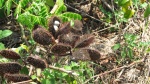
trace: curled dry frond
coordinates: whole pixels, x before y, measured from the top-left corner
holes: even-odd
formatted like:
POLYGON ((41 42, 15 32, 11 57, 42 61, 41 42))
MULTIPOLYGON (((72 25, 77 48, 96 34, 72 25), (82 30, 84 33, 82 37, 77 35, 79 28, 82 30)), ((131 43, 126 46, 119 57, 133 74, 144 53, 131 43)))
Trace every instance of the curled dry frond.
POLYGON ((48 27, 49 32, 51 32, 54 37, 56 34, 56 32, 58 32, 58 30, 60 26, 60 25, 62 22, 60 18, 56 16, 53 16, 49 18, 48 21, 48 25, 49 29, 48 27))
POLYGON ((43 69, 47 68, 47 62, 43 59, 38 56, 31 56, 27 57, 27 62, 37 68, 39 68, 43 69))
POLYGON ((8 82, 12 82, 10 81, 14 82, 18 82, 25 81, 32 79, 27 75, 23 74, 12 74, 6 73, 4 76, 5 80, 6 78, 8 82))
POLYGON ((0 55, 6 58, 11 59, 20 59, 21 58, 20 55, 15 52, 11 50, 1 50, 0 53, 0 55))
POLYGON ((55 55, 62 56, 67 54, 67 52, 71 50, 71 46, 69 45, 64 44, 60 43, 53 45, 51 49, 51 52, 55 54, 55 55))
POLYGON ((72 34, 74 33, 70 33, 66 34, 63 34, 58 36, 58 42, 61 43, 67 44, 73 47, 74 47, 75 43, 79 38, 79 36, 77 35, 72 34))
POLYGON ((11 63, 0 63, 0 75, 2 76, 6 73, 11 73, 12 74, 17 73, 21 70, 22 66, 18 63, 14 62, 9 62, 11 63))
POLYGON ((55 39, 54 38, 49 31, 42 27, 38 25, 35 25, 33 30, 32 34, 34 41, 42 45, 46 45, 55 44, 55 39))
POLYGON ((67 23, 62 24, 59 29, 56 35, 57 37, 62 34, 68 34, 70 31, 70 22, 65 22, 67 23))
POLYGON ((84 35, 80 37, 81 38, 77 40, 75 44, 75 48, 81 48, 89 46, 94 40, 94 36, 89 34, 85 35, 84 35))
POLYGON ((100 54, 98 50, 87 48, 84 48, 76 50, 72 53, 72 59, 75 60, 80 60, 87 61, 91 60, 92 61, 99 60, 101 55, 100 54))
POLYGON ((82 23, 80 20, 74 20, 74 25, 71 29, 71 32, 75 33, 73 34, 81 35, 82 33, 83 24, 82 23))

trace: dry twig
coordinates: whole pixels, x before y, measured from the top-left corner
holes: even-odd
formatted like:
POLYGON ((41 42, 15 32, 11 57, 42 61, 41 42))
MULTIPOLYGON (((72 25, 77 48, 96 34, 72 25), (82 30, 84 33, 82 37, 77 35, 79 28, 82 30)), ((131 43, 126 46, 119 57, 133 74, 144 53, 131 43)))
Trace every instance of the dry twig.
POLYGON ((49 68, 52 69, 60 71, 68 74, 73 76, 77 76, 80 75, 70 70, 65 70, 64 68, 60 68, 49 65, 49 68))
POLYGON ((134 62, 128 65, 125 65, 121 67, 115 68, 109 71, 105 71, 104 73, 101 73, 90 78, 86 81, 83 83, 86 84, 92 79, 98 77, 100 77, 107 74, 117 71, 121 70, 125 68, 128 68, 134 65, 139 63, 144 62, 146 57, 142 59, 134 62))
POLYGON ((78 12, 79 13, 81 13, 85 15, 90 18, 99 22, 103 22, 102 23, 104 22, 100 20, 92 16, 91 16, 84 12, 72 7, 72 6, 69 5, 65 3, 65 4, 67 7, 72 9, 78 12))

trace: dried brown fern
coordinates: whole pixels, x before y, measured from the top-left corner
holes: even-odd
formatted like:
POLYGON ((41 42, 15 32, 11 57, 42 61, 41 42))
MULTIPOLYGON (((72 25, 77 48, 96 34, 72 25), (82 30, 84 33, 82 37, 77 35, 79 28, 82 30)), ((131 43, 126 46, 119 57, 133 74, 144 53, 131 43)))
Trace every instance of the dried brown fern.
POLYGON ((9 82, 17 82, 26 81, 31 79, 28 75, 22 74, 12 74, 6 73, 4 76, 5 79, 9 82))
POLYGON ((70 31, 70 22, 65 22, 67 23, 63 23, 60 27, 56 35, 57 37, 62 34, 68 34, 70 31))
POLYGON ((62 43, 67 44, 73 47, 74 47, 75 43, 79 38, 79 36, 77 35, 71 34, 73 33, 67 33, 69 34, 65 34, 59 35, 58 40, 59 43, 62 43))
POLYGON ((60 18, 56 16, 53 16, 49 18, 48 21, 48 25, 49 29, 48 27, 49 32, 51 32, 54 37, 56 36, 56 32, 58 32, 58 30, 62 21, 61 20, 60 18))
POLYGON ((88 61, 92 61, 99 60, 101 55, 100 54, 98 50, 87 48, 83 48, 75 50, 72 54, 72 58, 70 59, 77 60, 88 61))
POLYGON ((21 58, 20 55, 15 52, 11 50, 1 50, 0 53, 0 55, 6 58, 13 59, 20 59, 21 58))
POLYGON ((81 48, 89 46, 94 40, 94 36, 89 34, 87 34, 82 36, 81 35, 80 39, 77 40, 75 44, 75 48, 81 48))
POLYGON ((74 20, 74 25, 71 29, 71 32, 75 34, 80 35, 82 34, 82 30, 83 26, 82 22, 79 20, 74 20))
POLYGON ((71 50, 71 46, 69 45, 64 44, 60 43, 53 45, 51 49, 51 52, 55 54, 55 55, 62 56, 67 54, 67 52, 71 50))
POLYGON ((6 73, 11 73, 12 74, 17 73, 21 70, 22 66, 18 63, 14 62, 9 62, 11 63, 0 63, 0 75, 2 76, 6 73))
POLYGON ((49 31, 42 27, 38 25, 35 25, 33 30, 32 34, 34 41, 42 45, 46 45, 55 44, 55 40, 53 36, 52 36, 50 32, 49 34, 49 31))
POLYGON ((27 57, 27 62, 37 68, 39 68, 43 69, 47 68, 47 62, 43 59, 38 56, 31 56, 27 57))

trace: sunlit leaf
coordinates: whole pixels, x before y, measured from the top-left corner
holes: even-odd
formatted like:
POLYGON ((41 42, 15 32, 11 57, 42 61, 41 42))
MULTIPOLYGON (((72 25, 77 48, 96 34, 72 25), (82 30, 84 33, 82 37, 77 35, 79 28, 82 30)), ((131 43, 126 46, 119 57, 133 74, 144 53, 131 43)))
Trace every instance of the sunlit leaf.
POLYGON ((5 47, 3 43, 0 43, 0 50, 6 49, 5 48, 5 47))
POLYGON ((2 7, 5 0, 0 0, 0 9, 2 7))
POLYGON ((11 14, 10 13, 11 8, 12 4, 12 0, 7 0, 5 4, 6 6, 5 5, 5 10, 7 10, 7 15, 11 14))
POLYGON ((112 50, 116 50, 119 49, 121 45, 118 43, 119 44, 115 44, 112 48, 114 49, 112 50))
POLYGON ((0 39, 4 38, 12 34, 12 31, 8 30, 2 30, 4 31, 0 30, 0 39))
POLYGON ((148 4, 146 9, 144 13, 144 18, 148 17, 150 13, 150 4, 148 4))
POLYGON ((136 10, 127 10, 124 15, 124 17, 128 19, 132 17, 134 15, 135 11, 136 10))

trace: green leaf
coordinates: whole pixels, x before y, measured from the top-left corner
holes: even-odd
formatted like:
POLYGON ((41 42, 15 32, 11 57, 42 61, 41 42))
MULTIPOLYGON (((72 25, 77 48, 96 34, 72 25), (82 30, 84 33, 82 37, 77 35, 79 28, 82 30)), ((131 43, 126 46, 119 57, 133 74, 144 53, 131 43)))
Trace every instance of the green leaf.
POLYGON ((7 10, 7 15, 11 14, 10 13, 11 8, 12 4, 12 0, 7 0, 5 4, 6 5, 5 8, 6 12, 7 10))
POLYGON ((52 0, 46 0, 46 4, 49 6, 54 6, 54 1, 52 0))
POLYGON ((42 84, 55 84, 55 80, 53 79, 49 80, 51 79, 43 79, 42 82, 42 84))
POLYGON ((64 4, 64 0, 56 0, 56 4, 59 6, 65 5, 64 4))
POLYGON ((24 25, 28 27, 32 30, 34 24, 40 24, 44 25, 40 22, 44 22, 42 21, 41 21, 43 17, 34 15, 28 12, 26 12, 22 14, 18 16, 18 17, 17 21, 24 25))
POLYGON ((61 14, 62 12, 67 10, 67 7, 64 5, 59 5, 59 6, 54 13, 55 14, 61 14))
POLYGON ((16 16, 17 14, 21 14, 21 10, 23 9, 28 5, 29 1, 31 2, 31 0, 23 0, 19 0, 19 3, 16 8, 14 15, 16 16))
POLYGON ((140 5, 142 8, 146 8, 148 4, 149 3, 144 3, 140 5))
POLYGON ((12 31, 8 30, 2 30, 4 31, 0 30, 0 39, 4 38, 12 34, 12 31))
POLYGON ((121 55, 124 59, 126 56, 126 49, 127 48, 123 47, 121 53, 121 55))
POLYGON ((136 10, 126 10, 125 14, 124 15, 125 18, 128 19, 132 17, 134 15, 135 11, 136 10))
POLYGON ((66 12, 64 13, 60 15, 59 15, 62 19, 64 22, 74 20, 78 19, 76 20, 81 20, 82 18, 80 14, 70 12, 66 12))
POLYGON ((29 73, 29 71, 27 67, 25 66, 21 69, 20 73, 28 75, 29 73))
POLYGON ((130 48, 128 48, 128 52, 127 53, 130 59, 134 58, 133 57, 133 50, 130 48))
POLYGON ((71 66, 67 66, 67 65, 63 67, 67 70, 71 70, 71 66))
POLYGON ((115 50, 118 50, 119 49, 121 45, 119 44, 120 43, 116 44, 112 47, 114 51, 115 50))
POLYGON ((150 13, 150 4, 148 4, 146 9, 144 13, 144 18, 148 17, 150 13))
POLYGON ((3 43, 0 43, 0 50, 6 49, 5 48, 5 47, 3 43))
POLYGON ((32 75, 31 77, 33 80, 37 78, 37 76, 36 75, 32 75))
POLYGON ((0 0, 0 7, 1 9, 5 0, 0 0))
POLYGON ((118 3, 119 6, 122 6, 128 2, 130 0, 119 0, 118 3))

